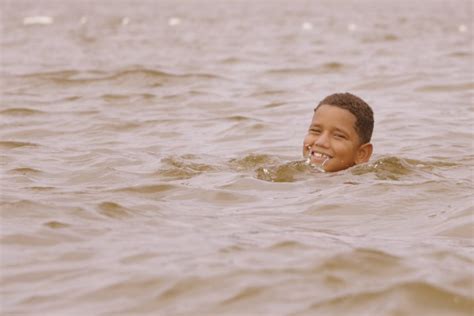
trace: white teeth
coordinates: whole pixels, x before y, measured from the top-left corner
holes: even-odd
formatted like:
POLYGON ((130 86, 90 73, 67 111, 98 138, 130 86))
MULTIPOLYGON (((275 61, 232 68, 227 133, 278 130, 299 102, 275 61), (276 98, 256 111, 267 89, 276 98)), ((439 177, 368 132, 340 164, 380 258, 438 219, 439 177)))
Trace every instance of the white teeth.
POLYGON ((312 155, 318 158, 323 158, 330 159, 330 157, 324 154, 319 153, 315 152, 313 152, 312 155))

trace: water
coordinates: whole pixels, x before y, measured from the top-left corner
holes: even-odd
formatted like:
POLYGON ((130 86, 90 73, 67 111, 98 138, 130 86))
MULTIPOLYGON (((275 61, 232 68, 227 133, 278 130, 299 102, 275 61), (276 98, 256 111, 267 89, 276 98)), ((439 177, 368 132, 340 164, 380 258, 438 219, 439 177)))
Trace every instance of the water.
POLYGON ((253 1, 2 1, 1 33, 2 86, 0 143, 2 168, 1 187, 1 310, 4 315, 468 315, 474 313, 473 238, 473 49, 471 1, 253 1), (364 98, 375 111, 374 154, 370 162, 338 173, 321 173, 306 164, 300 150, 315 104, 327 94, 348 90, 364 98))

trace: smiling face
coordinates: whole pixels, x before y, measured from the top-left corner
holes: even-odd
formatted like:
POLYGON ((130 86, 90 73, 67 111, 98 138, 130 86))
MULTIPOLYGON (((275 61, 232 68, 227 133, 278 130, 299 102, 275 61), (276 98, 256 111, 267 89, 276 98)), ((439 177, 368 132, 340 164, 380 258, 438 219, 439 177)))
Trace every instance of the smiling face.
POLYGON ((321 165, 324 170, 330 172, 342 170, 350 167, 354 165, 368 161, 372 152, 372 146, 370 143, 360 144, 359 136, 355 128, 356 118, 352 113, 347 110, 331 105, 323 104, 315 111, 309 128, 308 133, 304 139, 303 150, 303 155, 310 158, 312 164, 321 165))

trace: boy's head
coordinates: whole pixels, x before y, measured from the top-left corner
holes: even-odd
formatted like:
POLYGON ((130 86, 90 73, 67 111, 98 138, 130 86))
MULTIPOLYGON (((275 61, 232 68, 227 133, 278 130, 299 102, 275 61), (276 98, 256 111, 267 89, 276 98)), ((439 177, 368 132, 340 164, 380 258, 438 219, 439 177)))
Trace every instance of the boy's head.
POLYGON ((345 169, 357 164, 363 163, 368 161, 372 153, 373 147, 370 141, 374 125, 373 112, 369 105, 364 101, 355 95, 348 93, 337 93, 326 97, 315 108, 313 117, 307 134, 304 140, 303 149, 303 155, 310 158, 311 162, 322 166, 325 171, 337 171, 345 169))

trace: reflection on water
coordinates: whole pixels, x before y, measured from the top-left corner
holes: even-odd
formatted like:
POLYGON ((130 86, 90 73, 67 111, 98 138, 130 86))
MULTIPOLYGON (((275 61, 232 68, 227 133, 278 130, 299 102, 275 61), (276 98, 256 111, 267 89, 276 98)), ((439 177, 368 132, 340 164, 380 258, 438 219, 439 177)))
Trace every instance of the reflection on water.
POLYGON ((1 189, 0 214, 1 314, 12 315, 472 315, 474 309, 472 172, 474 157, 472 142, 473 105, 471 1, 302 1, 155 1, 149 0, 112 2, 4 0, 2 4, 0 135, 1 189), (375 111, 374 156, 370 162, 336 173, 322 173, 300 156, 302 142, 315 104, 327 94, 350 91, 366 99, 375 111))

